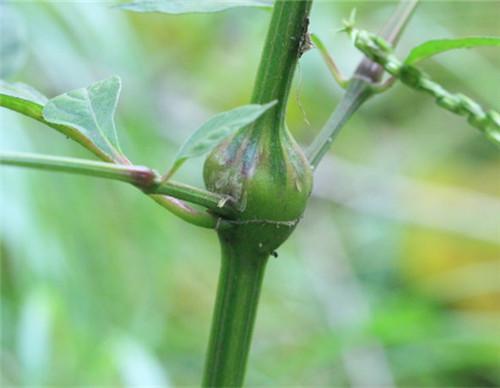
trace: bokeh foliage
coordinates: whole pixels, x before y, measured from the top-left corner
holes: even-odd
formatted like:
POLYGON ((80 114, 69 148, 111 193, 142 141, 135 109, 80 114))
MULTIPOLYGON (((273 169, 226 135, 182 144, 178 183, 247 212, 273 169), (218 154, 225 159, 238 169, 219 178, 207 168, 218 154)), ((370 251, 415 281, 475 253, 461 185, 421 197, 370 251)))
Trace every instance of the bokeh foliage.
MULTIPOLYGON (((354 386, 378 383, 399 386, 499 386, 500 339, 500 218, 499 151, 461 119, 441 110, 428 98, 400 85, 368 103, 340 134, 327 161, 318 170, 315 193, 301 226, 270 263, 264 287, 247 378, 248 385, 354 386)), ((218 246, 214 233, 182 223, 129 186, 102 180, 9 168, 1 168, 1 379, 8 385, 192 385, 199 384, 218 272, 218 246)), ((10 79, 31 84, 51 97, 118 73, 124 81, 117 123, 123 151, 135 162, 165 171, 183 140, 212 114, 248 103, 269 16, 266 10, 238 9, 218 14, 173 16, 125 13, 98 2, 14 2, 0 5, 17 22, 20 44, 27 51, 15 60, 25 66, 10 79)), ((430 38, 472 35, 499 35, 498 2, 423 2, 404 36, 399 51, 430 38)), ((463 91, 484 105, 499 108, 500 52, 493 47, 444 54, 425 64, 424 68, 450 90, 463 91)), ((290 102, 289 127, 302 144, 308 144, 342 95, 314 49, 303 56, 290 102)), ((376 31, 395 3, 318 1, 313 7, 312 30, 322 35, 344 72, 351 72, 360 57, 347 38, 334 33, 353 6, 357 6, 359 26, 376 31)), ((92 157, 51 129, 1 109, 1 149, 83 157, 92 157)), ((177 178, 201 186, 201 159, 188 162, 177 178)))

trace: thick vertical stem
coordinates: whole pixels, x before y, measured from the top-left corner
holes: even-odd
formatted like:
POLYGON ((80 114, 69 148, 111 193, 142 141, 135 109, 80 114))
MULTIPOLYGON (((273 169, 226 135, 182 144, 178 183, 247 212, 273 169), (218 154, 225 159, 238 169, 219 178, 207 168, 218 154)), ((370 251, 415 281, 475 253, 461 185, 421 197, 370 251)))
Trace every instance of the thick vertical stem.
POLYGON ((260 123, 269 122, 272 128, 280 128, 284 122, 287 100, 297 62, 307 46, 307 30, 309 22, 309 16, 312 0, 296 0, 292 1, 276 0, 271 21, 262 55, 252 98, 252 103, 261 104, 275 100, 279 102, 261 118, 260 123))
POLYGON ((241 386, 243 382, 257 308, 261 286, 267 260, 267 255, 255 257, 253 252, 247 252, 236 244, 231 244, 221 238, 222 260, 211 333, 204 374, 203 386, 210 387, 241 386))
MULTIPOLYGON (((263 220, 262 224, 253 223, 256 214, 252 214, 251 220, 246 225, 246 218, 233 223, 226 231, 219 230, 222 250, 222 263, 208 351, 206 361, 203 385, 213 387, 241 386, 243 382, 262 281, 268 256, 272 249, 263 249, 264 244, 255 235, 269 229, 271 233, 276 232, 263 220)), ((274 140, 266 144, 265 153, 271 159, 269 168, 275 170, 277 174, 281 165, 283 149, 279 137, 283 128, 287 100, 297 61, 307 45, 307 36, 308 16, 312 0, 296 0, 292 1, 276 0, 258 72, 252 99, 252 103, 264 103, 275 100, 279 102, 250 127, 255 135, 265 135, 274 140), (276 169, 272 163, 277 160, 276 169)), ((253 209, 259 213, 262 209, 253 209)), ((251 135, 254 140, 258 137, 251 135)))

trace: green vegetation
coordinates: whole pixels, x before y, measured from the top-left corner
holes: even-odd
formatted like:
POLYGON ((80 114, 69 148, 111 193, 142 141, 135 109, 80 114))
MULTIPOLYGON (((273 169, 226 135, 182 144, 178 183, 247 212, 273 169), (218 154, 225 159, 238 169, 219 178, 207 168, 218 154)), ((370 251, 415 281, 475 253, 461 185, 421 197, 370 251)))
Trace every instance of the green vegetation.
POLYGON ((343 27, 364 55, 349 80, 338 69, 356 66, 358 54, 345 38, 343 56, 328 48, 337 19, 349 12, 349 4, 303 1, 177 2, 132 1, 111 9, 99 4, 2 4, 2 58, 0 100, 2 121, 1 165, 36 168, 31 172, 2 167, 2 382, 11 385, 198 385, 209 326, 210 308, 215 302, 203 386, 283 385, 496 386, 500 380, 497 370, 500 320, 496 271, 500 209, 496 174, 499 150, 411 88, 433 95, 439 107, 463 116, 498 146, 500 121, 495 105, 498 47, 444 53, 453 49, 499 45, 489 4, 422 4, 409 29, 402 34, 418 2, 402 2, 394 12, 394 4, 360 3, 355 27, 353 14, 343 27), (221 264, 212 234, 179 222, 111 180, 127 182, 185 221, 218 232, 221 249, 221 264), (439 9, 472 19, 466 27, 432 19, 439 9), (101 160, 89 160, 61 136, 45 130, 48 125, 101 160), (397 59, 393 48, 402 38, 401 47, 413 47, 404 62, 397 59), (345 92, 340 97, 329 81, 327 67, 345 92), (44 174, 41 170, 102 177, 108 181, 61 174, 44 174), (436 56, 457 55, 452 63, 435 62, 436 56), (173 14, 216 12, 210 15, 169 16, 150 12, 173 14), (209 153, 203 168, 204 190, 198 156, 209 153), (470 54, 474 59, 474 66, 456 66, 470 54), (364 25, 383 29, 375 35, 358 28, 364 25), (266 27, 270 7, 272 14, 266 38, 257 31, 266 27), (220 265, 218 290, 214 300, 216 273, 220 265), (327 155, 335 137, 335 157, 327 155), (314 168, 315 191, 310 198, 314 168), (265 38, 260 64, 256 61, 265 38), (185 129, 199 127, 187 137, 185 129), (421 60, 430 59, 424 72, 421 60), (281 247, 295 229, 294 238, 281 247))

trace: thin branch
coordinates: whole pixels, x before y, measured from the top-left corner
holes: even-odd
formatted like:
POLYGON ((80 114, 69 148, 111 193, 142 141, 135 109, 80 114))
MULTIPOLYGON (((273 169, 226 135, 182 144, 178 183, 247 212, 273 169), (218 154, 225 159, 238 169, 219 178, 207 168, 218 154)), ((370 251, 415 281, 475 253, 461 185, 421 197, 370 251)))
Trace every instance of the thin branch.
MULTIPOLYGON (((205 207, 216 213, 226 216, 230 216, 235 213, 230 209, 230 201, 226 197, 187 185, 170 181, 163 184, 159 175, 153 170, 147 167, 139 166, 120 165, 74 158, 58 157, 26 153, 0 153, 0 164, 13 166, 34 168, 44 170, 70 173, 105 178, 130 183, 148 194, 164 194, 205 207)), ((181 206, 183 210, 190 209, 178 201, 169 201, 169 210, 174 206, 181 206)))
POLYGON ((149 194, 164 194, 206 207, 215 213, 226 216, 230 218, 235 215, 235 211, 232 207, 232 201, 231 197, 221 195, 184 184, 171 181, 163 182, 160 176, 156 176, 155 179, 154 186, 144 188, 144 191, 149 194))
POLYGON ((309 147, 306 152, 309 162, 313 168, 316 168, 320 161, 328 151, 333 141, 338 134, 340 130, 349 119, 367 99, 373 95, 373 90, 370 83, 364 80, 354 79, 350 83, 348 88, 341 101, 320 132, 315 138, 309 147))
MULTIPOLYGON (((379 35, 385 39, 388 43, 395 47, 399 41, 400 38, 418 4, 418 0, 401 0, 397 8, 391 17, 379 32, 379 35)), ((380 65, 367 56, 359 64, 352 78, 367 78, 373 83, 378 83, 381 81, 384 70, 380 65)), ((353 28, 353 25, 346 24, 345 28, 346 32, 353 28)))
MULTIPOLYGON (((185 185, 175 184, 169 188, 168 185, 160 184, 155 175, 154 184, 150 187, 146 187, 138 182, 129 182, 147 192, 152 199, 157 203, 182 219, 195 225, 210 228, 220 227, 221 221, 214 215, 193 208, 178 199, 183 199, 196 202, 198 199, 202 199, 202 206, 208 207, 218 214, 229 216, 231 212, 228 208, 231 202, 225 197, 219 197, 209 192, 205 192, 206 196, 200 196, 199 189, 187 190, 185 185), (159 193, 150 192, 152 186, 157 188, 159 193), (178 197, 157 195, 160 193, 174 195, 178 197)), ((0 106, 15 111, 49 126, 80 144, 104 162, 115 163, 110 157, 79 131, 72 127, 50 123, 43 118, 43 106, 35 102, 0 93, 0 106)), ((123 181, 127 181, 127 174, 115 171, 118 175, 111 179, 118 179, 123 181), (121 174, 121 178, 117 177, 121 174)), ((137 169, 135 178, 128 174, 128 178, 135 179, 139 179, 141 171, 137 169)), ((120 168, 130 167, 134 168, 128 160, 124 160, 128 166, 121 165, 120 168)), ((111 174, 110 164, 106 169, 106 174, 111 174)), ((145 177, 149 176, 144 169, 145 177)), ((65 170, 60 166, 59 171, 65 170)), ((98 176, 95 172, 90 175, 98 176)), ((6 162, 2 164, 15 164, 6 162)), ((100 171, 101 177, 104 172, 100 171)), ((57 170, 54 165, 53 170, 57 170)), ((137 167, 141 169, 145 167, 137 167)))
POLYGON ((311 34, 311 39, 314 44, 319 51, 330 72, 340 87, 344 89, 348 86, 348 81, 342 74, 339 68, 335 62, 333 58, 328 51, 328 50, 320 38, 316 34, 311 34))
POLYGON ((220 218, 218 218, 206 212, 200 211, 191 207, 174 197, 163 195, 149 195, 150 198, 176 216, 187 222, 200 227, 212 229, 218 229, 223 223, 220 218))
POLYGON ((403 32, 418 4, 418 0, 408 0, 400 2, 398 8, 388 22, 382 29, 379 34, 381 36, 388 42, 393 46, 396 46, 400 39, 403 32))
MULTIPOLYGON (((341 101, 325 125, 309 147, 306 153, 309 161, 312 167, 316 168, 320 161, 329 149, 339 131, 364 102, 378 92, 376 84, 380 81, 383 71, 380 65, 369 58, 365 57, 357 68, 341 101)), ((396 43, 413 12, 419 0, 414 0, 408 1, 402 0, 391 18, 384 29, 384 34, 396 43)), ((352 28, 352 26, 346 25, 346 29, 352 28)))
POLYGON ((154 172, 147 167, 137 166, 119 165, 115 164, 83 159, 63 157, 59 157, 29 153, 7 152, 2 152, 0 155, 0 164, 13 166, 34 168, 43 170, 63 172, 111 179, 123 181, 138 186, 146 186, 150 185, 154 182, 155 176, 154 172))

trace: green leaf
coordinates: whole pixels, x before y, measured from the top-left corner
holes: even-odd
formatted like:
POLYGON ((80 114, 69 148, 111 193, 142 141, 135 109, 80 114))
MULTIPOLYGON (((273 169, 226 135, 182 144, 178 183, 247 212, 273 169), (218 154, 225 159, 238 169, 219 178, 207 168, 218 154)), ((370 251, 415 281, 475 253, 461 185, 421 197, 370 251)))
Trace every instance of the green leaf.
POLYGON ((230 8, 239 7, 255 7, 268 8, 272 7, 273 2, 270 0, 136 0, 134 1, 118 5, 119 8, 129 11, 140 12, 155 12, 171 14, 200 13, 206 13, 223 11, 230 8))
POLYGON ((0 96, 5 97, 12 97, 18 100, 22 100, 26 102, 36 104, 41 106, 45 105, 48 100, 48 98, 30 86, 23 83, 10 83, 0 79, 0 96))
POLYGON ((109 78, 95 83, 85 88, 77 89, 58 96, 48 101, 44 108, 43 113, 44 119, 50 123, 69 126, 78 130, 86 137, 90 138, 94 144, 116 161, 120 161, 123 155, 120 150, 115 126, 114 117, 117 104, 121 88, 121 79, 117 76, 113 76, 109 78))
POLYGON ((260 116, 277 103, 276 100, 263 105, 255 104, 247 105, 225 112, 220 113, 211 118, 193 133, 184 143, 181 147, 176 156, 173 166, 167 174, 165 180, 172 176, 182 165, 187 159, 202 155, 213 149, 218 143, 231 134, 257 120, 260 116))
POLYGON ((500 37, 467 37, 466 38, 430 40, 419 45, 413 48, 405 60, 405 64, 413 64, 417 62, 443 52, 455 49, 476 47, 481 46, 500 46, 500 37))

